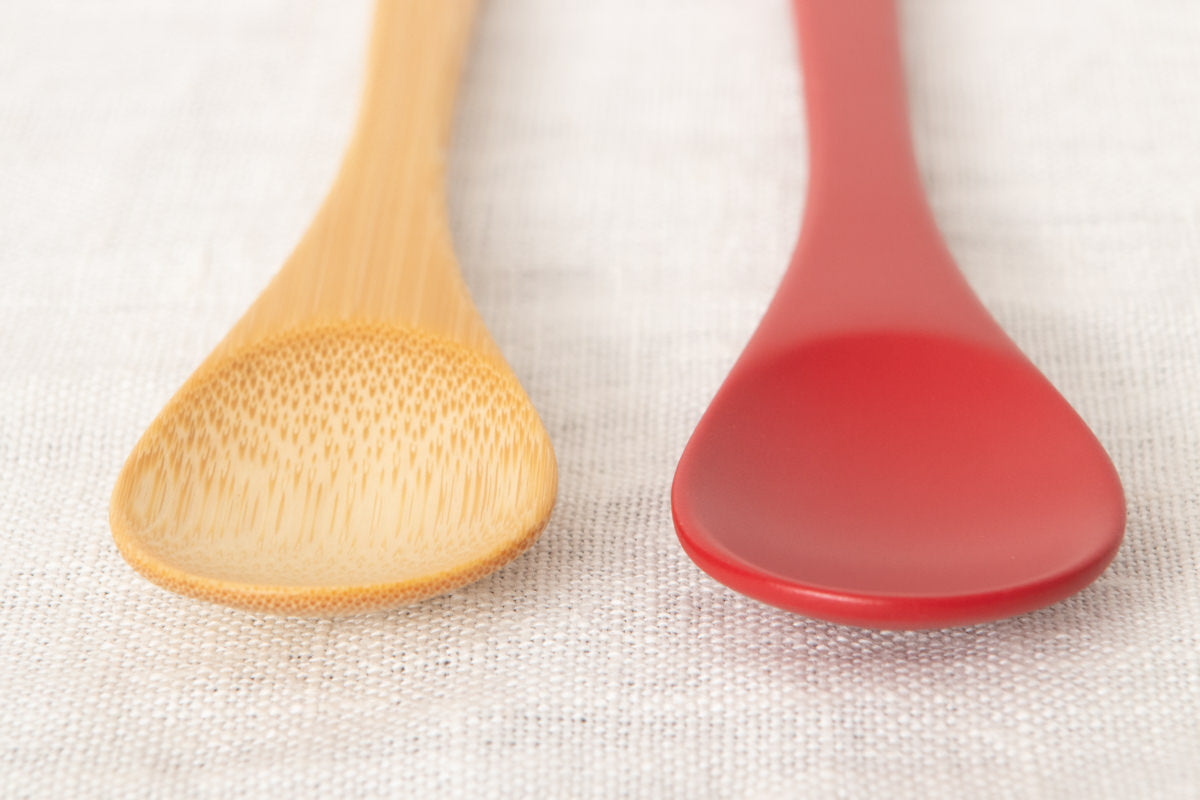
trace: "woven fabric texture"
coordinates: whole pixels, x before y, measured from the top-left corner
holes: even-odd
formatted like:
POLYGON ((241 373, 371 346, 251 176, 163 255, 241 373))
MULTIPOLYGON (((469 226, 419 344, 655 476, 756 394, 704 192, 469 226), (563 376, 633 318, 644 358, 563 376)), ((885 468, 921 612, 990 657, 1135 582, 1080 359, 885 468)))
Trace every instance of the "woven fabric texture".
POLYGON ((498 574, 435 600, 387 613, 331 621, 263 617, 172 596, 138 577, 117 555, 106 524, 109 494, 124 457, 159 409, 267 282, 307 223, 337 167, 356 105, 370 12, 365 2, 69 2, 0 3, 0 797, 1196 798, 1200 792, 1200 5, 1191 1, 910 0, 902 8, 914 130, 923 175, 949 245, 985 304, 1086 419, 1109 450, 1128 490, 1128 536, 1112 567, 1083 593, 1044 611, 985 626, 936 632, 880 633, 817 622, 755 603, 706 578, 677 546, 667 497, 675 463, 691 430, 765 308, 797 236, 807 172, 799 77, 787 4, 781 0, 494 0, 483 7, 461 91, 449 169, 451 212, 464 274, 487 324, 545 420, 560 460, 559 504, 539 544, 498 574))

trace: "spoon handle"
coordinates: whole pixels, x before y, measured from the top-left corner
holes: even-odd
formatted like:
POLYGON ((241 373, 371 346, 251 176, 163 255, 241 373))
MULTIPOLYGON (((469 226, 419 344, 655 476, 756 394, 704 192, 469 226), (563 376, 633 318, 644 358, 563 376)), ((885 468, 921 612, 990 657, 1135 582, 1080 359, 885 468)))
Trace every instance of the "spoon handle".
POLYGON ((443 181, 447 146, 459 75, 471 32, 477 0, 379 0, 375 11, 364 95, 356 126, 336 180, 306 233, 259 299, 209 357, 214 362, 242 345, 300 326, 344 321, 401 323, 423 328, 483 352, 499 355, 471 301, 457 266, 450 234, 443 181))
POLYGON ((804 82, 809 143, 810 177, 801 236, 793 260, 756 335, 766 345, 883 329, 946 334, 1008 348, 1008 341, 973 295, 942 239, 928 205, 915 160, 909 126, 896 9, 893 0, 793 0, 804 82))
POLYGON ((851 204, 857 214, 907 212, 923 204, 923 194, 911 142, 895 5, 891 0, 795 0, 795 13, 804 82, 811 168, 809 199, 827 205, 851 204))

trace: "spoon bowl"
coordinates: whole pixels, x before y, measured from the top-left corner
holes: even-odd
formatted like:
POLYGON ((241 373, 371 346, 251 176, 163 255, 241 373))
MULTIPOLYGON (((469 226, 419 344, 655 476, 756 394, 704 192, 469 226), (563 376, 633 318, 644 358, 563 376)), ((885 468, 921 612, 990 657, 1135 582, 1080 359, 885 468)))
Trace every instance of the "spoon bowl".
POLYGON ((453 588, 493 570, 524 550, 542 528, 551 500, 541 473, 554 456, 536 413, 513 375, 459 344, 418 331, 370 325, 338 325, 303 329, 259 343, 194 376, 160 415, 133 453, 117 484, 112 527, 120 551, 143 573, 174 590, 268 611, 286 599, 290 611, 349 612, 384 607, 453 588))
POLYGON ((821 340, 765 360, 745 362, 727 380, 693 436, 677 474, 672 505, 681 540, 690 556, 723 582, 765 602, 841 622, 902 627, 961 624, 1028 611, 1088 584, 1112 558, 1120 538, 1121 503, 1116 476, 1098 442, 1072 409, 1030 363, 1011 352, 934 336, 884 333, 821 340))

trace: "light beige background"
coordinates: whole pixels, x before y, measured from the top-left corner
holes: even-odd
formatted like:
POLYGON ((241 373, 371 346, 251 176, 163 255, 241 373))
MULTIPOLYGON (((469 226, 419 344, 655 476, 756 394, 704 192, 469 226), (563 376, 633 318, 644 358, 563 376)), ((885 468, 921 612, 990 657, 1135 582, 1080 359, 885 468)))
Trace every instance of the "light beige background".
POLYGON ((975 629, 881 634, 814 622, 743 599, 700 574, 675 543, 667 498, 673 467, 688 434, 766 305, 796 236, 807 168, 788 6, 780 0, 493 0, 483 12, 461 99, 451 161, 452 217, 466 277, 489 326, 545 418, 562 467, 559 506, 540 544, 500 574, 447 596, 393 613, 330 622, 263 618, 170 596, 139 578, 118 558, 106 526, 108 494, 125 455, 156 412, 262 287, 302 230, 336 168, 355 105, 369 9, 356 2, 122 2, 0 4, 0 795, 6 797, 696 797, 1195 798, 1200 790, 1200 9, 1195 2, 912 0, 903 6, 916 136, 924 176, 950 245, 986 304, 1087 419, 1110 451, 1129 491, 1128 539, 1112 567, 1087 591, 1049 610, 975 629))

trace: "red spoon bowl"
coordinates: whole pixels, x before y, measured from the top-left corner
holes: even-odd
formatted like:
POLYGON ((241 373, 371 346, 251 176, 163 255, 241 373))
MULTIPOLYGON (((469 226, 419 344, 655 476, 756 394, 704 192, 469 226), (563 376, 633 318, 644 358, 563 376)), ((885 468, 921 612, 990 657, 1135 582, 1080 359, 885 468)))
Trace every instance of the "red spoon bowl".
POLYGON ((842 623, 900 628, 953 626, 1019 614, 1061 599, 1091 582, 1111 560, 1122 538, 1124 508, 1119 481, 1102 447, 1074 411, 1030 363, 1018 355, 948 338, 916 334, 865 334, 814 342, 769 358, 744 360, 729 378, 695 432, 677 471, 672 500, 676 527, 685 550, 707 573, 742 593, 779 607, 842 623))
POLYGON ((700 421, 681 457, 672 489, 674 523, 685 551, 709 575, 752 598, 813 617, 866 627, 931 628, 979 623, 1015 615, 1061 600, 1094 580, 1113 559, 1122 538, 1126 512, 1120 481, 1103 447, 1070 405, 1014 345, 973 295, 942 242, 925 202, 908 137, 894 8, 889 0, 796 0, 808 103, 812 168, 805 222, 795 257, 758 329, 700 421))

